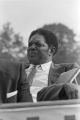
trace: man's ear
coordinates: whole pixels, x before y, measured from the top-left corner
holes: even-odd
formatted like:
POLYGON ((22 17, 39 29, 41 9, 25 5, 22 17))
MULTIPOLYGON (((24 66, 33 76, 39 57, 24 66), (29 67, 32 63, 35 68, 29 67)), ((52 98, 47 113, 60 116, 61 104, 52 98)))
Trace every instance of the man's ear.
POLYGON ((49 54, 52 55, 56 54, 55 53, 55 49, 56 50, 54 46, 51 46, 49 50, 49 54))

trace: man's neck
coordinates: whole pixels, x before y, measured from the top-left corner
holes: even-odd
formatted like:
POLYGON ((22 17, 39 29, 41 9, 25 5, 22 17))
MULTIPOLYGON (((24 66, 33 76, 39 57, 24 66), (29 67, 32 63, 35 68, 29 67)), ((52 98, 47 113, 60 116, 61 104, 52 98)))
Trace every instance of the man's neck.
POLYGON ((38 65, 45 64, 53 60, 49 59, 46 61, 42 61, 38 63, 31 63, 34 65, 38 65))

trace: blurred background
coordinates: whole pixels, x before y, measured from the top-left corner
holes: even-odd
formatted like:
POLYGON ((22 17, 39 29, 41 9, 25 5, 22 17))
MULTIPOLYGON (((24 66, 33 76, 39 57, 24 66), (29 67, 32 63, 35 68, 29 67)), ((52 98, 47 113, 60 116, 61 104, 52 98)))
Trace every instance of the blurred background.
POLYGON ((0 0, 0 58, 2 58, 19 61, 26 62, 28 62, 27 57, 27 52, 28 38, 31 32, 32 31, 40 27, 46 29, 47 29, 55 33, 58 38, 59 42, 59 48, 57 53, 54 57, 53 60, 55 63, 70 62, 78 62, 76 63, 80 64, 80 0, 0 0))

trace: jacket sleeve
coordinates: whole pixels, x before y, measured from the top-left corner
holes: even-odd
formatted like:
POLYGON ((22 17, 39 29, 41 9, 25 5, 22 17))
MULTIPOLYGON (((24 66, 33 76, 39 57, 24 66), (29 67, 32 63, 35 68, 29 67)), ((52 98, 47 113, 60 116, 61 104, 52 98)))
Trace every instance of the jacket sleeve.
POLYGON ((76 99, 80 98, 80 88, 76 85, 72 84, 68 83, 70 84, 66 83, 68 84, 55 84, 44 88, 40 91, 38 92, 37 97, 37 101, 46 101, 61 100, 72 99, 76 99))
POLYGON ((28 82, 26 73, 23 65, 21 63, 20 66, 20 72, 18 84, 18 91, 17 102, 32 102, 32 97, 30 93, 30 87, 28 82))
POLYGON ((46 87, 39 91, 37 95, 37 101, 46 101, 59 100, 59 92, 61 91, 62 87, 58 85, 57 86, 53 85, 46 87))

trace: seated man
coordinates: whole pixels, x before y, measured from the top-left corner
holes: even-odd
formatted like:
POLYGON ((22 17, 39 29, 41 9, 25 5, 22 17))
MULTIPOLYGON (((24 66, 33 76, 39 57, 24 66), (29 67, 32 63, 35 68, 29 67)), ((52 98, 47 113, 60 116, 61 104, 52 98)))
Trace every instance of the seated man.
POLYGON ((18 63, 14 62, 1 59, 0 60, 0 103, 7 103, 22 102, 30 102, 32 101, 32 97, 30 93, 29 86, 28 82, 26 78, 26 74, 24 69, 21 63, 18 63))
MULTIPOLYGON (((65 64, 55 65, 52 60, 52 59, 54 55, 57 51, 58 47, 58 41, 55 35, 51 32, 47 30, 42 29, 38 29, 33 31, 32 32, 29 38, 28 45, 28 53, 29 65, 25 66, 26 71, 28 78, 28 79, 30 86, 30 91, 32 95, 34 103, 35 102, 37 101, 37 94, 42 88, 45 91, 44 87, 49 88, 48 86, 52 86, 52 84, 54 84, 59 76, 62 72, 65 72, 75 67, 79 67, 75 64, 65 64)), ((74 92, 72 93, 76 94, 77 90, 74 90, 77 88, 73 88, 73 84, 69 85, 70 84, 66 85, 64 84, 66 87, 67 85, 66 92, 68 87, 69 89, 70 87, 70 92, 74 92)), ((62 85, 58 85, 53 87, 57 87, 57 89, 56 90, 60 87, 60 88, 64 88, 64 86, 63 85, 61 86, 62 85)), ((38 97, 38 98, 42 95, 42 93, 41 91, 38 97)), ((48 90, 47 92, 44 92, 44 94, 47 94, 48 90)), ((55 90, 55 95, 57 92, 57 90, 56 92, 55 90)), ((39 98, 38 100, 38 101, 40 100, 39 98)))

